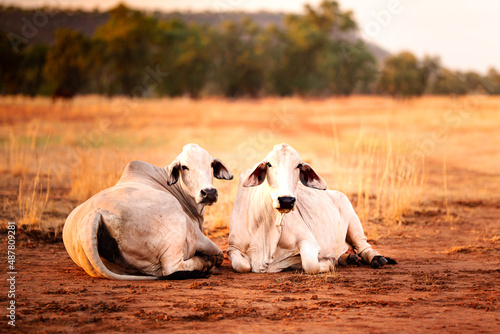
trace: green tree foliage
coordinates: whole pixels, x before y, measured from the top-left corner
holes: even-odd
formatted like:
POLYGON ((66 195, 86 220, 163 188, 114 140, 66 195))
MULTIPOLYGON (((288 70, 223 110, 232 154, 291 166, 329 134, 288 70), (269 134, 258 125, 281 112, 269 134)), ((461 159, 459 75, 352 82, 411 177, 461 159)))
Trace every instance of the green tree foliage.
POLYGON ((16 53, 12 47, 10 42, 6 34, 0 32, 0 76, 1 80, 0 85, 0 92, 3 94, 13 94, 17 93, 21 91, 22 77, 18 74, 21 68, 22 62, 22 58, 20 54, 16 53))
POLYGON ((229 97, 246 96, 257 97, 263 85, 264 75, 264 68, 262 60, 262 56, 264 51, 260 42, 261 35, 260 30, 256 24, 248 19, 241 23, 229 22, 224 22, 222 31, 216 34, 215 53, 215 79, 222 94, 229 97))
POLYGON ((484 90, 487 94, 494 95, 499 95, 500 93, 500 74, 496 69, 492 68, 490 68, 487 74, 481 81, 484 90))
MULTIPOLYGON (((274 57, 279 59, 272 71, 275 81, 275 91, 282 95, 293 93, 303 95, 350 94, 360 78, 357 69, 363 70, 375 63, 373 56, 363 47, 362 42, 351 43, 339 37, 355 30, 356 25, 351 12, 341 12, 337 1, 323 1, 317 9, 307 6, 305 15, 288 15, 285 20, 285 30, 281 32, 276 32, 273 44, 278 44, 282 54, 274 57)), ((368 77, 374 73, 370 71, 364 74, 368 77)))
POLYGON ((27 47, 24 51, 22 62, 21 72, 23 73, 22 87, 21 89, 23 93, 32 96, 41 93, 49 93, 41 91, 46 83, 45 77, 43 71, 46 61, 48 50, 48 46, 43 44, 35 44, 27 47))
POLYGON ((482 79, 481 75, 475 72, 467 71, 464 75, 465 84, 467 93, 468 92, 480 92, 484 91, 483 87, 482 86, 482 79))
POLYGON ((203 27, 194 24, 188 25, 182 21, 175 19, 170 21, 162 22, 158 25, 157 40, 158 50, 154 56, 154 63, 159 64, 162 71, 168 72, 168 77, 160 82, 157 91, 161 94, 165 94, 171 96, 177 96, 186 93, 193 98, 198 98, 207 81, 207 76, 211 66, 212 60, 211 48, 212 36, 211 28, 203 27))
POLYGON ((360 91, 367 91, 369 85, 374 79, 377 72, 376 61, 373 55, 368 50, 363 41, 359 40, 354 43, 348 43, 344 41, 337 41, 330 43, 326 54, 323 58, 326 62, 324 66, 320 66, 323 74, 328 94, 343 95, 349 95, 358 87, 360 91))
POLYGON ((0 32, 0 93, 5 94, 14 94, 19 93, 31 96, 41 93, 40 89, 46 83, 43 71, 46 61, 48 46, 43 44, 36 44, 21 48, 18 52, 15 52, 6 34, 0 32))
POLYGON ((94 54, 101 54, 102 58, 97 60, 100 66, 98 71, 104 74, 98 87, 105 87, 105 93, 110 94, 123 94, 131 96, 141 96, 143 93, 143 80, 146 75, 146 67, 151 64, 151 56, 157 47, 154 42, 156 31, 157 22, 154 18, 147 16, 139 11, 131 10, 121 3, 120 5, 110 11, 110 18, 105 25, 98 29, 94 37, 94 43, 96 50, 94 54))
POLYGON ((379 88, 382 92, 387 93, 393 96, 409 97, 422 95, 426 88, 428 75, 426 67, 419 63, 416 57, 411 52, 402 52, 387 59, 382 70, 379 82, 379 88))
POLYGON ((434 83, 431 89, 432 93, 437 94, 444 94, 463 95, 467 93, 467 85, 465 79, 465 75, 462 73, 457 71, 453 71, 446 69, 441 69, 437 75, 434 83))
POLYGON ((266 49, 274 49, 271 59, 274 66, 269 69, 274 92, 280 95, 298 94, 303 96, 312 95, 350 95, 357 86, 365 87, 374 79, 376 72, 376 62, 374 57, 361 40, 347 39, 357 28, 351 12, 341 12, 337 1, 323 1, 317 9, 306 6, 306 15, 288 15, 285 20, 285 29, 281 31, 275 28, 271 32, 271 36, 267 41, 269 45, 266 49))
POLYGON ((88 78, 87 73, 89 66, 88 56, 91 45, 89 40, 80 32, 64 29, 56 30, 56 41, 54 46, 49 49, 44 69, 45 76, 49 81, 53 88, 53 92, 68 92, 68 94, 75 93, 81 90, 84 86, 88 78))

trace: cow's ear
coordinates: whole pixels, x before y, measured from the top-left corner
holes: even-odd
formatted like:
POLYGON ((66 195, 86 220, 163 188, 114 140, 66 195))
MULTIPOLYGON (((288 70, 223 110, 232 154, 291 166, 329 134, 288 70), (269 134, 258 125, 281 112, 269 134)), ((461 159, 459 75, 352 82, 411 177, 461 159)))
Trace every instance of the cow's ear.
POLYGON ((218 179, 232 180, 233 179, 233 175, 231 171, 223 164, 221 160, 215 158, 212 163, 213 173, 214 177, 218 179))
POLYGON ((323 179, 310 165, 306 163, 302 163, 301 167, 300 168, 300 180, 304 185, 315 189, 322 190, 326 190, 327 188, 326 182, 323 179))
POLYGON ((179 161, 175 159, 175 161, 171 163, 168 167, 167 178, 167 184, 170 186, 174 185, 178 180, 180 175, 180 171, 181 165, 179 161))
POLYGON ((267 170, 267 163, 266 161, 262 161, 255 166, 250 174, 245 180, 242 185, 244 187, 252 187, 257 186, 263 183, 265 179, 267 170))

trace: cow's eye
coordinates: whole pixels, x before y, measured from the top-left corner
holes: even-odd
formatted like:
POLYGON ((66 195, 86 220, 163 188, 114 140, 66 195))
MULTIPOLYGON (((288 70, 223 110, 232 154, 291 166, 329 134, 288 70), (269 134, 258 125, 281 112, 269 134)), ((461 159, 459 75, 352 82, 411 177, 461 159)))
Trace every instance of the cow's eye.
POLYGON ((298 169, 299 167, 299 169, 304 165, 301 163, 300 162, 297 166, 298 169))
POLYGON ((188 170, 190 169, 186 166, 184 164, 181 168, 183 169, 181 170, 188 170))
POLYGON ((269 167, 273 167, 272 166, 270 162, 267 162, 267 166, 269 167))

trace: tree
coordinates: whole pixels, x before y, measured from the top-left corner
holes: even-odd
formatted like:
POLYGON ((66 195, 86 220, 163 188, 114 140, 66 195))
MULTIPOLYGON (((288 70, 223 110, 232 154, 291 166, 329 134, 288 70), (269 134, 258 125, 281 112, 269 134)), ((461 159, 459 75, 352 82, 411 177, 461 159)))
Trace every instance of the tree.
POLYGON ((175 62, 179 78, 184 78, 182 88, 188 93, 190 97, 195 98, 199 97, 207 81, 207 77, 212 61, 212 54, 209 47, 212 42, 212 34, 208 27, 202 27, 193 24, 188 29, 186 38, 180 44, 178 49, 182 51, 178 56, 175 62))
POLYGON ((43 44, 36 44, 27 47, 23 52, 24 55, 23 59, 21 72, 23 80, 21 89, 22 93, 30 96, 34 96, 39 93, 41 88, 46 82, 45 77, 43 72, 46 61, 48 50, 48 46, 43 44))
POLYGON ((12 94, 19 93, 21 88, 22 82, 20 74, 23 61, 23 56, 22 52, 16 53, 12 47, 7 35, 0 31, 0 92, 3 94, 12 94))
POLYGON ((436 76, 436 80, 431 89, 432 94, 444 94, 463 95, 467 93, 468 91, 467 87, 463 73, 456 71, 452 71, 445 68, 441 68, 436 76))
POLYGON ((288 15, 285 19, 285 31, 276 31, 273 43, 279 45, 281 53, 273 57, 280 60, 273 62, 277 65, 271 72, 274 78, 274 90, 281 95, 293 93, 304 95, 350 94, 359 81, 365 77, 373 77, 375 60, 361 42, 349 42, 342 38, 357 28, 351 12, 341 12, 337 1, 323 1, 316 9, 307 5, 305 15, 288 15), (345 49, 349 45, 348 58, 345 49))
POLYGON ((487 75, 482 79, 482 84, 487 94, 494 95, 499 95, 500 93, 500 74, 496 69, 492 68, 491 67, 488 71, 487 75))
POLYGON ((90 40, 80 32, 74 31, 67 29, 60 29, 55 32, 56 38, 55 45, 48 50, 44 71, 45 76, 52 85, 54 94, 72 95, 81 90, 84 86, 88 78, 87 71, 89 66, 88 59, 88 55, 90 48, 90 40))
POLYGON ((261 41, 261 31, 255 23, 249 20, 245 20, 241 23, 229 22, 224 23, 222 32, 216 35, 215 45, 215 79, 218 84, 220 90, 226 97, 248 96, 257 97, 260 92, 264 82, 264 69, 262 60, 263 52, 261 41))
POLYGON ((169 73, 167 78, 161 82, 157 90, 161 94, 166 94, 170 96, 181 95, 187 93, 190 97, 195 98, 199 97, 207 82, 209 72, 212 62, 212 52, 211 47, 213 34, 210 28, 194 24, 188 25, 177 19, 159 23, 157 45, 159 46, 154 58, 155 62, 161 65, 162 70, 169 73))
POLYGON ((355 43, 340 40, 334 41, 330 42, 323 58, 324 62, 319 64, 320 73, 324 74, 325 85, 328 94, 341 95, 350 95, 358 85, 366 90, 368 85, 374 80, 377 71, 375 58, 367 48, 363 41, 359 40, 355 43))
POLYGON ((143 81, 145 76, 147 76, 146 67, 151 64, 151 56, 154 52, 156 48, 154 41, 156 33, 157 20, 138 11, 128 9, 125 5, 121 4, 110 11, 110 18, 105 25, 98 29, 94 36, 94 42, 97 48, 104 46, 101 57, 99 71, 102 71, 107 77, 101 81, 109 84, 106 90, 109 95, 118 94, 125 94, 131 96, 141 96, 144 92, 143 81))
POLYGON ((464 74, 465 85, 468 92, 475 92, 482 89, 481 76, 481 75, 475 72, 469 71, 464 74))
POLYGON ((427 86, 427 81, 429 77, 430 71, 427 64, 420 64, 415 56, 409 52, 403 52, 388 58, 385 63, 382 70, 378 85, 380 91, 387 93, 393 96, 401 96, 403 97, 418 96, 423 94, 427 86))

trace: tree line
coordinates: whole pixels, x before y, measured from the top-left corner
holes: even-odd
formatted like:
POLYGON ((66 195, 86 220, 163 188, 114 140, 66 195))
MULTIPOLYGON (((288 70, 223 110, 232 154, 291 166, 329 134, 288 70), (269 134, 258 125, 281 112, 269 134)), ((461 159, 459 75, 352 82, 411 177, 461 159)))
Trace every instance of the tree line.
POLYGON ((109 96, 124 95, 139 97, 148 96, 175 96, 188 95, 194 98, 206 95, 222 95, 228 97, 277 95, 320 96, 363 94, 387 94, 404 97, 426 94, 453 94, 460 95, 478 91, 490 94, 500 94, 500 74, 493 68, 485 75, 472 72, 451 71, 442 66, 438 58, 428 57, 420 60, 407 51, 391 56, 380 66, 363 40, 357 38, 357 25, 351 12, 342 11, 336 1, 324 1, 317 7, 305 6, 305 13, 287 15, 282 26, 261 27, 251 20, 230 21, 214 26, 186 22, 181 19, 160 20, 144 13, 120 5, 109 11, 109 19, 89 37, 77 30, 57 29, 54 45, 36 44, 22 47, 18 50, 12 47, 16 37, 8 32, 0 32, 0 94, 51 95, 70 96, 77 93, 95 93, 109 96))

